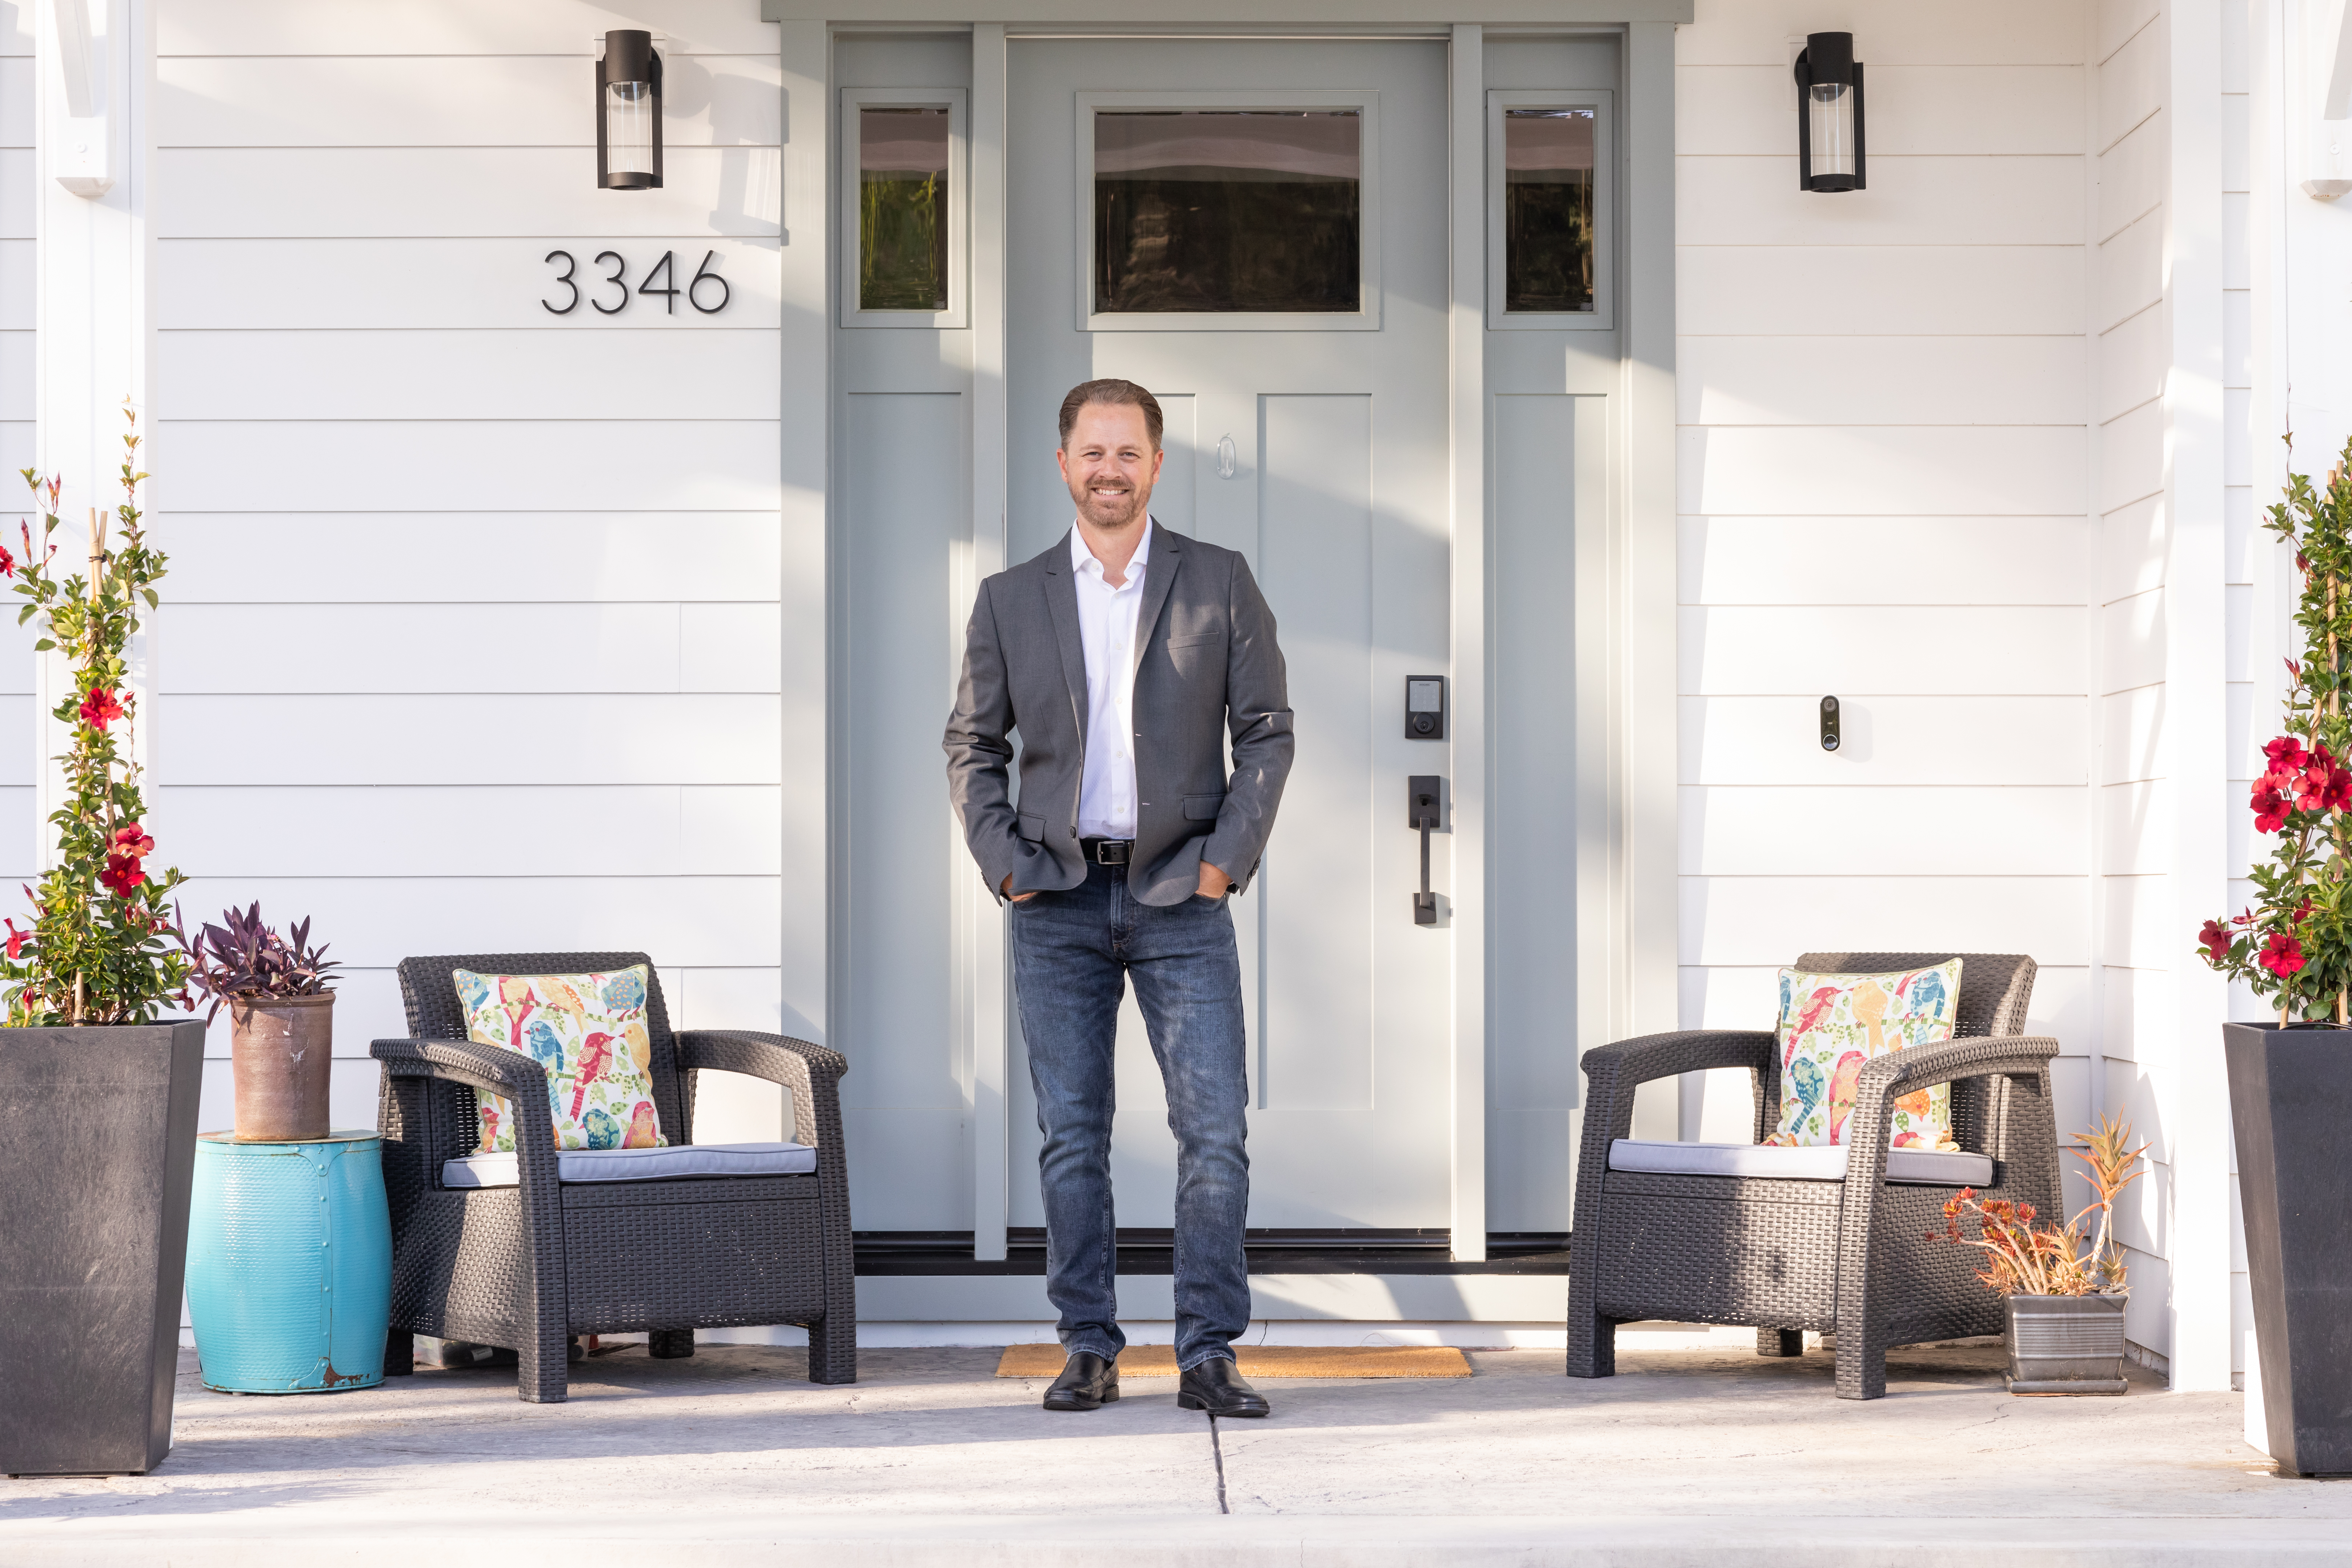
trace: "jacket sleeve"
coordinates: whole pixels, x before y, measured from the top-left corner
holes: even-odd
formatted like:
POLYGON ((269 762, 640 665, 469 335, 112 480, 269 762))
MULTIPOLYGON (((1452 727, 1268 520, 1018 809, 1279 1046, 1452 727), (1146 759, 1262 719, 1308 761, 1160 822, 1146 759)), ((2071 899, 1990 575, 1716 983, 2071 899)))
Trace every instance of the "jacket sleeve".
POLYGON ((1006 667, 995 621, 991 583, 982 582, 968 627, 966 650, 954 705, 944 733, 950 800, 964 829, 968 847, 992 893, 1003 902, 1004 880, 1037 850, 1020 837, 1017 814, 1010 793, 1011 732, 1014 725, 1006 667))
POLYGON ((1227 713, 1233 765, 1225 799, 1201 857, 1233 879, 1235 892, 1245 890, 1260 862, 1294 758, 1293 715, 1288 704, 1286 663, 1277 643, 1275 619, 1244 559, 1235 556, 1229 594, 1230 638, 1228 643, 1227 713))

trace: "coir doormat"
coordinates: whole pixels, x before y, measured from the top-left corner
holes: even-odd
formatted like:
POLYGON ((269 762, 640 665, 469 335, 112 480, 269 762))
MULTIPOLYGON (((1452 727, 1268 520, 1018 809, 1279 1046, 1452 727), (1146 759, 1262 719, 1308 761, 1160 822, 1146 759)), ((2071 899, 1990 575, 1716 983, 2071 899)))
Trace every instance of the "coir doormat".
MULTIPOLYGON (((1438 1346, 1359 1346, 1355 1347, 1234 1346, 1237 1368, 1248 1379, 1318 1378, 1457 1378, 1472 1376, 1472 1369, 1459 1348, 1438 1346)), ((1067 1354, 1058 1343, 1013 1345, 1004 1350, 995 1374, 999 1377, 1055 1377, 1062 1372, 1067 1354)), ((1174 1377, 1179 1373, 1171 1345, 1130 1345, 1118 1358, 1122 1377, 1174 1377)))

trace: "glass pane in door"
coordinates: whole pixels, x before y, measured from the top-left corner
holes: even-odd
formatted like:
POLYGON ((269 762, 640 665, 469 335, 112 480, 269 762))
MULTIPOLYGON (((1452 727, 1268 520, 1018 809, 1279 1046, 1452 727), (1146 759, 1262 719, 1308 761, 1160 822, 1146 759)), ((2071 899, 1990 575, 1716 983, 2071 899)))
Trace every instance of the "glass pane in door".
POLYGON ((1097 110, 1095 119, 1093 310, 1097 312, 1356 312, 1363 308, 1360 279, 1362 142, 1360 112, 1349 110, 1097 110))
POLYGON ((859 111, 859 303, 861 310, 943 311, 948 309, 950 110, 945 107, 866 106, 859 111))
POLYGON ((1594 111, 1590 109, 1512 109, 1504 114, 1506 308, 1508 312, 1570 312, 1594 310, 1594 111))

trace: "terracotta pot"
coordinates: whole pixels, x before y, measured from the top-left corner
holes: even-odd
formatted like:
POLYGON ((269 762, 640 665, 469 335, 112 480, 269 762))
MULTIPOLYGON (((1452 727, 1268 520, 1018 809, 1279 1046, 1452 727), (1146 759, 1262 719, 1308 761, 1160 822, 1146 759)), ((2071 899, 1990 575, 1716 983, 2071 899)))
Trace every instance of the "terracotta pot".
POLYGON ((329 1093, 334 994, 230 1001, 236 1142, 294 1142, 326 1138, 330 1131, 329 1093))

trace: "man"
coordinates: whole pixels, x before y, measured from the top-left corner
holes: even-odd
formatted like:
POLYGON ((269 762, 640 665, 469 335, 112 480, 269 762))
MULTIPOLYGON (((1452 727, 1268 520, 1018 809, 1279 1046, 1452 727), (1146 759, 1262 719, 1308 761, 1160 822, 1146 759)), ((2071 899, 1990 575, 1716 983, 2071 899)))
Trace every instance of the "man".
POLYGON ((1109 1173, 1117 1015, 1130 977, 1162 1075, 1179 1152, 1173 1275, 1181 1406, 1224 1415, 1265 1416, 1268 1405, 1237 1373, 1230 1345, 1251 1318, 1244 1242, 1247 1199, 1245 1045, 1238 958, 1227 898, 1255 873, 1293 757, 1292 717, 1274 620, 1240 554, 1157 529, 1147 509, 1160 467, 1161 411, 1149 391, 1123 380, 1093 380, 1072 390, 1061 405, 1059 464, 1076 507, 1073 531, 1041 555, 982 583, 972 616, 958 698, 945 734, 950 798, 987 884, 1010 904, 1010 941, 1043 1142, 1039 1165, 1048 1239, 1048 1288, 1068 1360, 1043 1402, 1048 1410, 1088 1411, 1118 1398, 1114 1222, 1109 1173), (1008 786, 1014 729, 1022 742, 1018 802, 1008 786))

